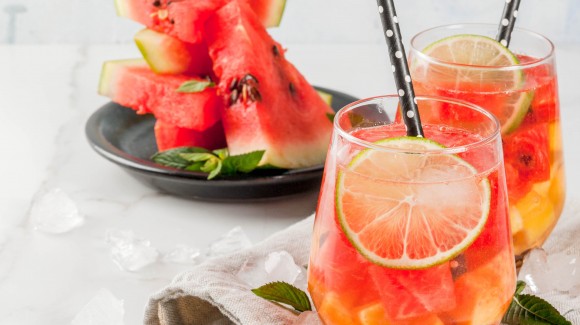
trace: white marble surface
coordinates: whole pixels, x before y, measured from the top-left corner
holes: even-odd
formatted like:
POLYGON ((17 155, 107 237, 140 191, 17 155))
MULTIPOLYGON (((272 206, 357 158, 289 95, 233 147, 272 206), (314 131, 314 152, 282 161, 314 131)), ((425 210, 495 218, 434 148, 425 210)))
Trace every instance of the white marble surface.
MULTIPOLYGON (((111 260, 104 238, 107 228, 130 229, 151 240, 153 246, 166 253, 179 243, 204 248, 212 241, 235 226, 240 224, 254 242, 305 217, 314 211, 317 192, 312 192, 277 201, 243 204, 224 204, 185 200, 158 193, 142 186, 116 166, 100 157, 89 148, 84 136, 84 123, 90 114, 108 100, 95 94, 101 64, 104 60, 138 56, 136 50, 130 45, 77 46, 71 45, 16 45, 0 47, 0 110, 3 116, 0 131, 0 146, 3 150, 0 161, 0 318, 0 324, 68 324, 79 310, 102 288, 107 288, 126 303, 125 324, 141 324, 144 305, 149 295, 162 287, 186 267, 170 266, 159 267, 154 277, 142 272, 132 273, 122 272, 111 260), (86 220, 83 226, 63 235, 48 235, 31 229, 27 215, 32 198, 38 190, 60 187, 75 200, 86 220)), ((289 56, 313 83, 343 91, 361 97, 393 92, 394 88, 385 60, 384 45, 363 45, 287 44, 289 56)), ((580 188, 580 149, 575 140, 580 138, 580 93, 578 89, 580 46, 559 46, 557 54, 569 196, 575 196, 580 188)))

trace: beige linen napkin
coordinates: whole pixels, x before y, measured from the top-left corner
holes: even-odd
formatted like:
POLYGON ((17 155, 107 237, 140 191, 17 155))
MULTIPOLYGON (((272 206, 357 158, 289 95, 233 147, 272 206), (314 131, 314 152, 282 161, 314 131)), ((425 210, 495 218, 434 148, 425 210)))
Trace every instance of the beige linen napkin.
POLYGON ((211 260, 177 276, 170 285, 151 297, 145 313, 144 325, 214 325, 230 324, 257 325, 288 325, 293 323, 298 316, 255 295, 251 291, 249 286, 236 277, 236 273, 248 259, 265 256, 269 253, 284 250, 291 254, 298 265, 307 265, 313 221, 313 215, 284 230, 274 234, 262 242, 247 250, 211 260))
MULTIPOLYGON (((232 324, 255 325, 291 325, 298 318, 295 314, 254 295, 246 284, 237 278, 236 274, 246 260, 266 255, 271 252, 286 250, 293 256, 296 263, 300 265, 307 265, 313 221, 313 215, 294 225, 273 235, 256 246, 244 251, 209 261, 177 276, 169 286, 152 296, 146 309, 144 325, 212 325, 232 324)), ((558 226, 543 247, 550 254, 562 252, 580 256, 580 204, 578 200, 569 200, 558 226)), ((574 324, 580 324, 580 297, 572 297, 562 292, 549 292, 540 295, 552 304, 574 324)))

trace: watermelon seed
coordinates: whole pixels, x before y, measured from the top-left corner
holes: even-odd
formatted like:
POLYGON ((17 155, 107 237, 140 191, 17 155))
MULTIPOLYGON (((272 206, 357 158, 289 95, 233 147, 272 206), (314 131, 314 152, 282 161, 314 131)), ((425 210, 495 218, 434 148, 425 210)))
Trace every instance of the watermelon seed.
POLYGON ((164 9, 162 9, 158 11, 157 15, 160 20, 164 20, 168 18, 168 10, 164 9))
POLYGON ((250 87, 249 89, 249 93, 250 97, 253 101, 261 101, 261 96, 258 90, 254 87, 250 87))
POLYGON ((278 56, 280 55, 278 47, 275 45, 273 45, 272 49, 274 56, 278 56))
POLYGON ((239 93, 237 89, 233 89, 230 95, 230 106, 232 105, 237 101, 239 97, 239 93))
POLYGON ((259 83, 258 81, 254 76, 250 74, 246 74, 243 78, 242 80, 246 82, 251 81, 256 82, 254 83, 259 83))
POLYGON ((175 24, 175 20, 174 19, 170 19, 170 22, 171 24, 175 24))
POLYGON ((153 6, 158 7, 162 6, 161 5, 161 1, 160 0, 156 0, 153 2, 153 6))
POLYGON ((229 90, 233 90, 237 88, 238 86, 238 80, 239 79, 236 78, 232 79, 232 80, 230 84, 229 90))
POLYGON ((247 90, 248 86, 247 85, 243 85, 242 88, 242 102, 246 103, 247 101, 247 95, 248 91, 247 90))
POLYGON ((295 94, 295 88, 293 84, 294 83, 289 83, 289 89, 292 94, 295 94))

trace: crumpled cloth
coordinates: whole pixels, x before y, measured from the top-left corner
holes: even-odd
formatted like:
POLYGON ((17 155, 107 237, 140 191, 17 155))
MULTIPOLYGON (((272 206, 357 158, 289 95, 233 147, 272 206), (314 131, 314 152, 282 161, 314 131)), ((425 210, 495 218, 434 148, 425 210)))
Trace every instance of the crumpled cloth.
MULTIPOLYGON (((177 276, 170 285, 151 296, 145 312, 144 325, 220 325, 225 324, 262 325, 292 325, 298 316, 253 294, 245 283, 235 276, 238 271, 246 261, 272 252, 285 250, 291 254, 298 265, 307 265, 314 217, 311 216, 286 229, 274 234, 267 239, 249 249, 230 255, 211 260, 177 276)), ((580 257, 580 201, 569 199, 557 226, 543 247, 548 254, 564 252, 580 257)), ((558 309, 573 324, 580 324, 580 297, 573 297, 561 292, 546 292, 537 295, 545 299, 558 309)), ((529 289, 523 292, 529 293, 529 289)))

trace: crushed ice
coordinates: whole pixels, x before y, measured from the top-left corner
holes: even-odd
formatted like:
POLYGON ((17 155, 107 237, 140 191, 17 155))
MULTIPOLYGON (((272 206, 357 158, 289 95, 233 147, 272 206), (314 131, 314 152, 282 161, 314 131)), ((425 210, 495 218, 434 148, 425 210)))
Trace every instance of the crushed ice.
POLYGON ((107 289, 104 288, 99 290, 95 296, 81 309, 71 322, 71 325, 101 325, 105 324, 110 325, 123 325, 124 323, 123 318, 125 313, 123 300, 121 300, 116 297, 107 289))
POLYGON ((542 249, 534 249, 528 254, 518 276, 527 283, 531 291, 535 293, 544 293, 552 291, 558 291, 568 293, 575 296, 580 295, 580 257, 562 252, 553 254, 548 254, 542 249))
POLYGON ((306 271, 303 267, 296 264, 292 256, 287 251, 271 252, 266 256, 252 260, 248 260, 236 274, 238 278, 246 283, 252 288, 256 288, 271 282, 281 281, 294 285, 302 290, 306 290, 306 271))
POLYGON ((229 231, 229 232, 223 235, 216 241, 211 244, 207 253, 207 255, 209 258, 222 256, 251 247, 252 243, 247 236, 240 226, 237 226, 229 231))
POLYGON ((29 215, 32 226, 37 230, 48 233, 57 234, 65 233, 83 224, 84 218, 79 211, 76 203, 60 188, 54 188, 46 192, 37 194, 32 204, 29 215))
POLYGON ((168 253, 163 256, 163 262, 168 263, 174 263, 181 264, 194 265, 198 263, 201 259, 201 250, 197 248, 190 247, 186 245, 182 245, 180 244, 175 247, 172 251, 168 253))
POLYGON ((106 235, 106 241, 111 247, 111 253, 113 261, 123 270, 130 271, 137 271, 140 269, 157 261, 160 253, 153 247, 151 247, 150 241, 137 237, 133 231, 127 230, 120 230, 114 229, 108 231, 106 235))
POLYGON ((322 324, 318 315, 315 311, 304 311, 306 312, 302 312, 293 324, 294 325, 322 325, 322 324))

